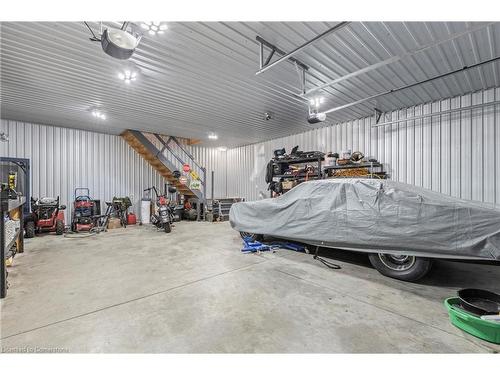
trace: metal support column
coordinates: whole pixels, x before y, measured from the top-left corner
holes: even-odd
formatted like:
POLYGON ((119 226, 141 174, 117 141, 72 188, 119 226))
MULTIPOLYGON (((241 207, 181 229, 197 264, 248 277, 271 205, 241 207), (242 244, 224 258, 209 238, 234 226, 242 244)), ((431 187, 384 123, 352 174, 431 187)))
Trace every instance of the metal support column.
POLYGON ((207 200, 206 195, 207 197, 206 190, 206 169, 205 167, 201 167, 201 169, 203 172, 203 213, 203 221, 207 220, 206 219, 207 204, 207 200))
POLYGON ((0 223, 0 276, 0 298, 5 298, 7 293, 7 274, 5 260, 6 253, 5 244, 5 231, 4 214, 8 209, 8 197, 7 192, 2 192, 0 195, 0 210, 1 214, 0 223))
POLYGON ((212 205, 213 207, 214 195, 214 171, 211 171, 211 197, 212 205))

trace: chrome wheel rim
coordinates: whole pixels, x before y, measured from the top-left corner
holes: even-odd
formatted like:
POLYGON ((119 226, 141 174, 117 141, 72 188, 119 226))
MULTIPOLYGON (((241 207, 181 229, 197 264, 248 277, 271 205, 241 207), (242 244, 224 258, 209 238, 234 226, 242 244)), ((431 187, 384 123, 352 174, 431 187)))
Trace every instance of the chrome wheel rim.
POLYGON ((395 271, 404 271, 408 270, 413 267, 416 261, 416 257, 412 256, 404 255, 378 254, 379 258, 384 265, 388 268, 395 271))

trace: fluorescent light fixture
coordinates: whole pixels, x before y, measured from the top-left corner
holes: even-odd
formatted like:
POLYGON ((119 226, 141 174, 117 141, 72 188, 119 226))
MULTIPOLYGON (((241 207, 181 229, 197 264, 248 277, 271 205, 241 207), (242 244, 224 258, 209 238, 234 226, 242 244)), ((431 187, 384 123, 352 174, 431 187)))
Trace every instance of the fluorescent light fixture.
POLYGON ((227 147, 223 146, 219 147, 216 149, 222 152, 226 152, 227 151, 227 147))
POLYGON ((142 22, 140 26, 150 34, 150 35, 163 34, 165 30, 169 29, 168 28, 167 24, 162 22, 156 21, 149 21, 145 22, 142 22))
POLYGON ((211 140, 217 140, 218 138, 217 134, 213 133, 209 133, 208 138, 211 140))

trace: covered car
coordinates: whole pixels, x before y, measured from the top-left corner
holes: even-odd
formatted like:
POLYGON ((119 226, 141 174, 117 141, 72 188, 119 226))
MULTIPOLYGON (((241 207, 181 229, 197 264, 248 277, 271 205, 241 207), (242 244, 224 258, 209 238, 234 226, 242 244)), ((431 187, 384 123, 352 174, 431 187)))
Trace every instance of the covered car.
POLYGON ((328 179, 302 183, 280 197, 234 204, 230 212, 230 223, 234 229, 246 235, 265 235, 299 241, 308 244, 370 253, 370 260, 377 269, 386 275, 406 280, 415 280, 423 276, 430 268, 430 258, 444 258, 500 261, 500 210, 491 205, 459 199, 415 186, 389 180, 363 179, 328 179))

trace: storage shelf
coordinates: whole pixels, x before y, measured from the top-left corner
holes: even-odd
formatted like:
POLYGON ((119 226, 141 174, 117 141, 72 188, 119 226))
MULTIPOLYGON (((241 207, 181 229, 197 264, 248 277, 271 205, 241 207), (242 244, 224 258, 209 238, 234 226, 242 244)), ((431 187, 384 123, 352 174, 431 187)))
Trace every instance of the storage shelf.
MULTIPOLYGON (((302 178, 306 177, 306 174, 302 173, 300 174, 295 175, 289 174, 277 175, 273 175, 273 177, 280 178, 288 178, 286 177, 295 178, 302 178)), ((317 173, 312 173, 307 175, 310 177, 315 177, 320 175, 317 173)))
POLYGON ((312 163, 316 163, 319 161, 323 161, 325 157, 318 157, 316 158, 306 158, 288 159, 284 159, 272 160, 276 163, 285 164, 293 164, 312 163))
POLYGON ((19 207, 25 203, 26 201, 25 197, 22 196, 17 199, 9 199, 8 202, 8 210, 9 212, 19 207))
POLYGON ((344 169, 363 168, 369 168, 382 167, 382 164, 378 163, 370 163, 350 164, 342 165, 328 166, 324 166, 323 170, 335 170, 344 169))

